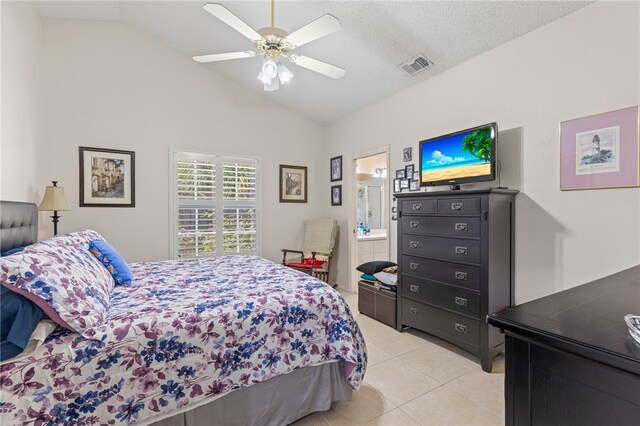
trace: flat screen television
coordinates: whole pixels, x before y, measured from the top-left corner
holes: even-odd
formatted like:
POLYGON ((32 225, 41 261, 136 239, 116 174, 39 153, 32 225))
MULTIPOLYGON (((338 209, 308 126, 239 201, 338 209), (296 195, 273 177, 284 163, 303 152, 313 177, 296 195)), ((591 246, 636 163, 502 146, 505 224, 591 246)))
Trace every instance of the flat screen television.
POLYGON ((419 145, 420 179, 420 186, 453 185, 491 180, 495 180, 496 168, 496 157, 497 127, 495 122, 484 125, 429 139, 421 141, 419 145))

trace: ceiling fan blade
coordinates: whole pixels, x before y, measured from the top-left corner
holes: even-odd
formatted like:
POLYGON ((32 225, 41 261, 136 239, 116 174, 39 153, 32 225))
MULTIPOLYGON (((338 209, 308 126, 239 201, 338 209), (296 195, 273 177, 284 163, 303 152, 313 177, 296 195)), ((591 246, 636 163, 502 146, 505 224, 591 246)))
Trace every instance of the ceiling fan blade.
POLYGON ((245 51, 243 52, 236 52, 215 54, 196 56, 193 57, 194 60, 201 63, 206 63, 233 59, 248 58, 256 56, 256 52, 250 51, 245 51))
POLYGON ((346 71, 342 68, 311 58, 299 55, 291 55, 289 58, 291 62, 297 65, 319 73, 335 79, 338 79, 344 76, 346 71))
POLYGON ((340 21, 335 17, 329 14, 326 14, 290 34, 285 39, 295 48, 340 30, 341 26, 340 21))
POLYGON ((259 34, 222 5, 214 3, 209 3, 202 6, 205 10, 243 35, 250 40, 253 41, 261 40, 262 36, 259 34))

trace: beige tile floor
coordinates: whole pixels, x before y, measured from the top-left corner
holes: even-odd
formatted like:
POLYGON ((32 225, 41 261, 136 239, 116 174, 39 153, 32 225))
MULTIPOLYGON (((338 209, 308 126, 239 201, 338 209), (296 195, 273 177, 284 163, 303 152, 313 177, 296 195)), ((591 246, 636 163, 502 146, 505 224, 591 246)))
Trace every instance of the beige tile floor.
POLYGON ((385 425, 389 426, 432 425, 504 425, 504 358, 500 357, 494 361, 493 372, 489 374, 482 371, 477 358, 439 339, 418 331, 411 330, 400 333, 385 325, 357 312, 357 294, 340 291, 348 302, 364 335, 368 351, 369 361, 363 385, 353 395, 352 402, 339 402, 333 410, 312 414, 299 421, 294 425, 385 425))

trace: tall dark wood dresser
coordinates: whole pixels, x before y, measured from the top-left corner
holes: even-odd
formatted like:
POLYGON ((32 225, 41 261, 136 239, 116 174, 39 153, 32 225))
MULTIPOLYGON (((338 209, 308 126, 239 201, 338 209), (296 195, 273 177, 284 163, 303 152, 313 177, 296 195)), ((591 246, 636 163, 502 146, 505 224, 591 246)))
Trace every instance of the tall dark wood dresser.
POLYGON ((399 267, 397 329, 401 331, 407 326, 429 333, 448 341, 479 357, 484 371, 490 372, 494 356, 503 350, 504 336, 485 322, 486 315, 513 305, 515 196, 519 191, 504 189, 483 189, 479 190, 402 193, 393 195, 398 199, 398 263, 399 267))

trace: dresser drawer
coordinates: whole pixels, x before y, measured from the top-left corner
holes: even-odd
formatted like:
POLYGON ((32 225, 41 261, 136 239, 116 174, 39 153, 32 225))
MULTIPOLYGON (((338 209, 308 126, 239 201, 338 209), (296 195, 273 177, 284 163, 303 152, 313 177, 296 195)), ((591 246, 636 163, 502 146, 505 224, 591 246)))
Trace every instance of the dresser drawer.
POLYGON ((422 215, 435 214, 437 207, 437 201, 434 199, 417 199, 413 200, 401 200, 401 209, 402 215, 422 215))
POLYGON ((403 324, 409 326, 419 329, 443 338, 452 342, 472 352, 478 353, 479 349, 479 321, 438 309, 403 297, 402 304, 402 316, 403 324))
POLYGON ((403 234, 401 237, 401 245, 402 253, 406 254, 453 261, 455 262, 476 263, 480 263, 480 241, 451 238, 424 236, 403 234))
POLYGON ((408 256, 401 256, 401 271, 403 275, 407 274, 425 279, 431 280, 475 290, 480 290, 480 268, 476 266, 464 265, 434 260, 408 256))
POLYGON ((427 217, 418 217, 404 216, 400 218, 401 222, 401 232, 405 233, 420 234, 427 234, 458 237, 458 236, 469 237, 480 237, 480 218, 462 218, 437 216, 427 217))
POLYGON ((480 198, 446 198, 444 199, 438 199, 437 204, 437 210, 438 214, 457 215, 480 215, 480 198))
POLYGON ((480 294, 477 292, 432 281, 421 279, 403 274, 401 278, 402 294, 403 296, 420 302, 477 318, 480 316, 480 294))

